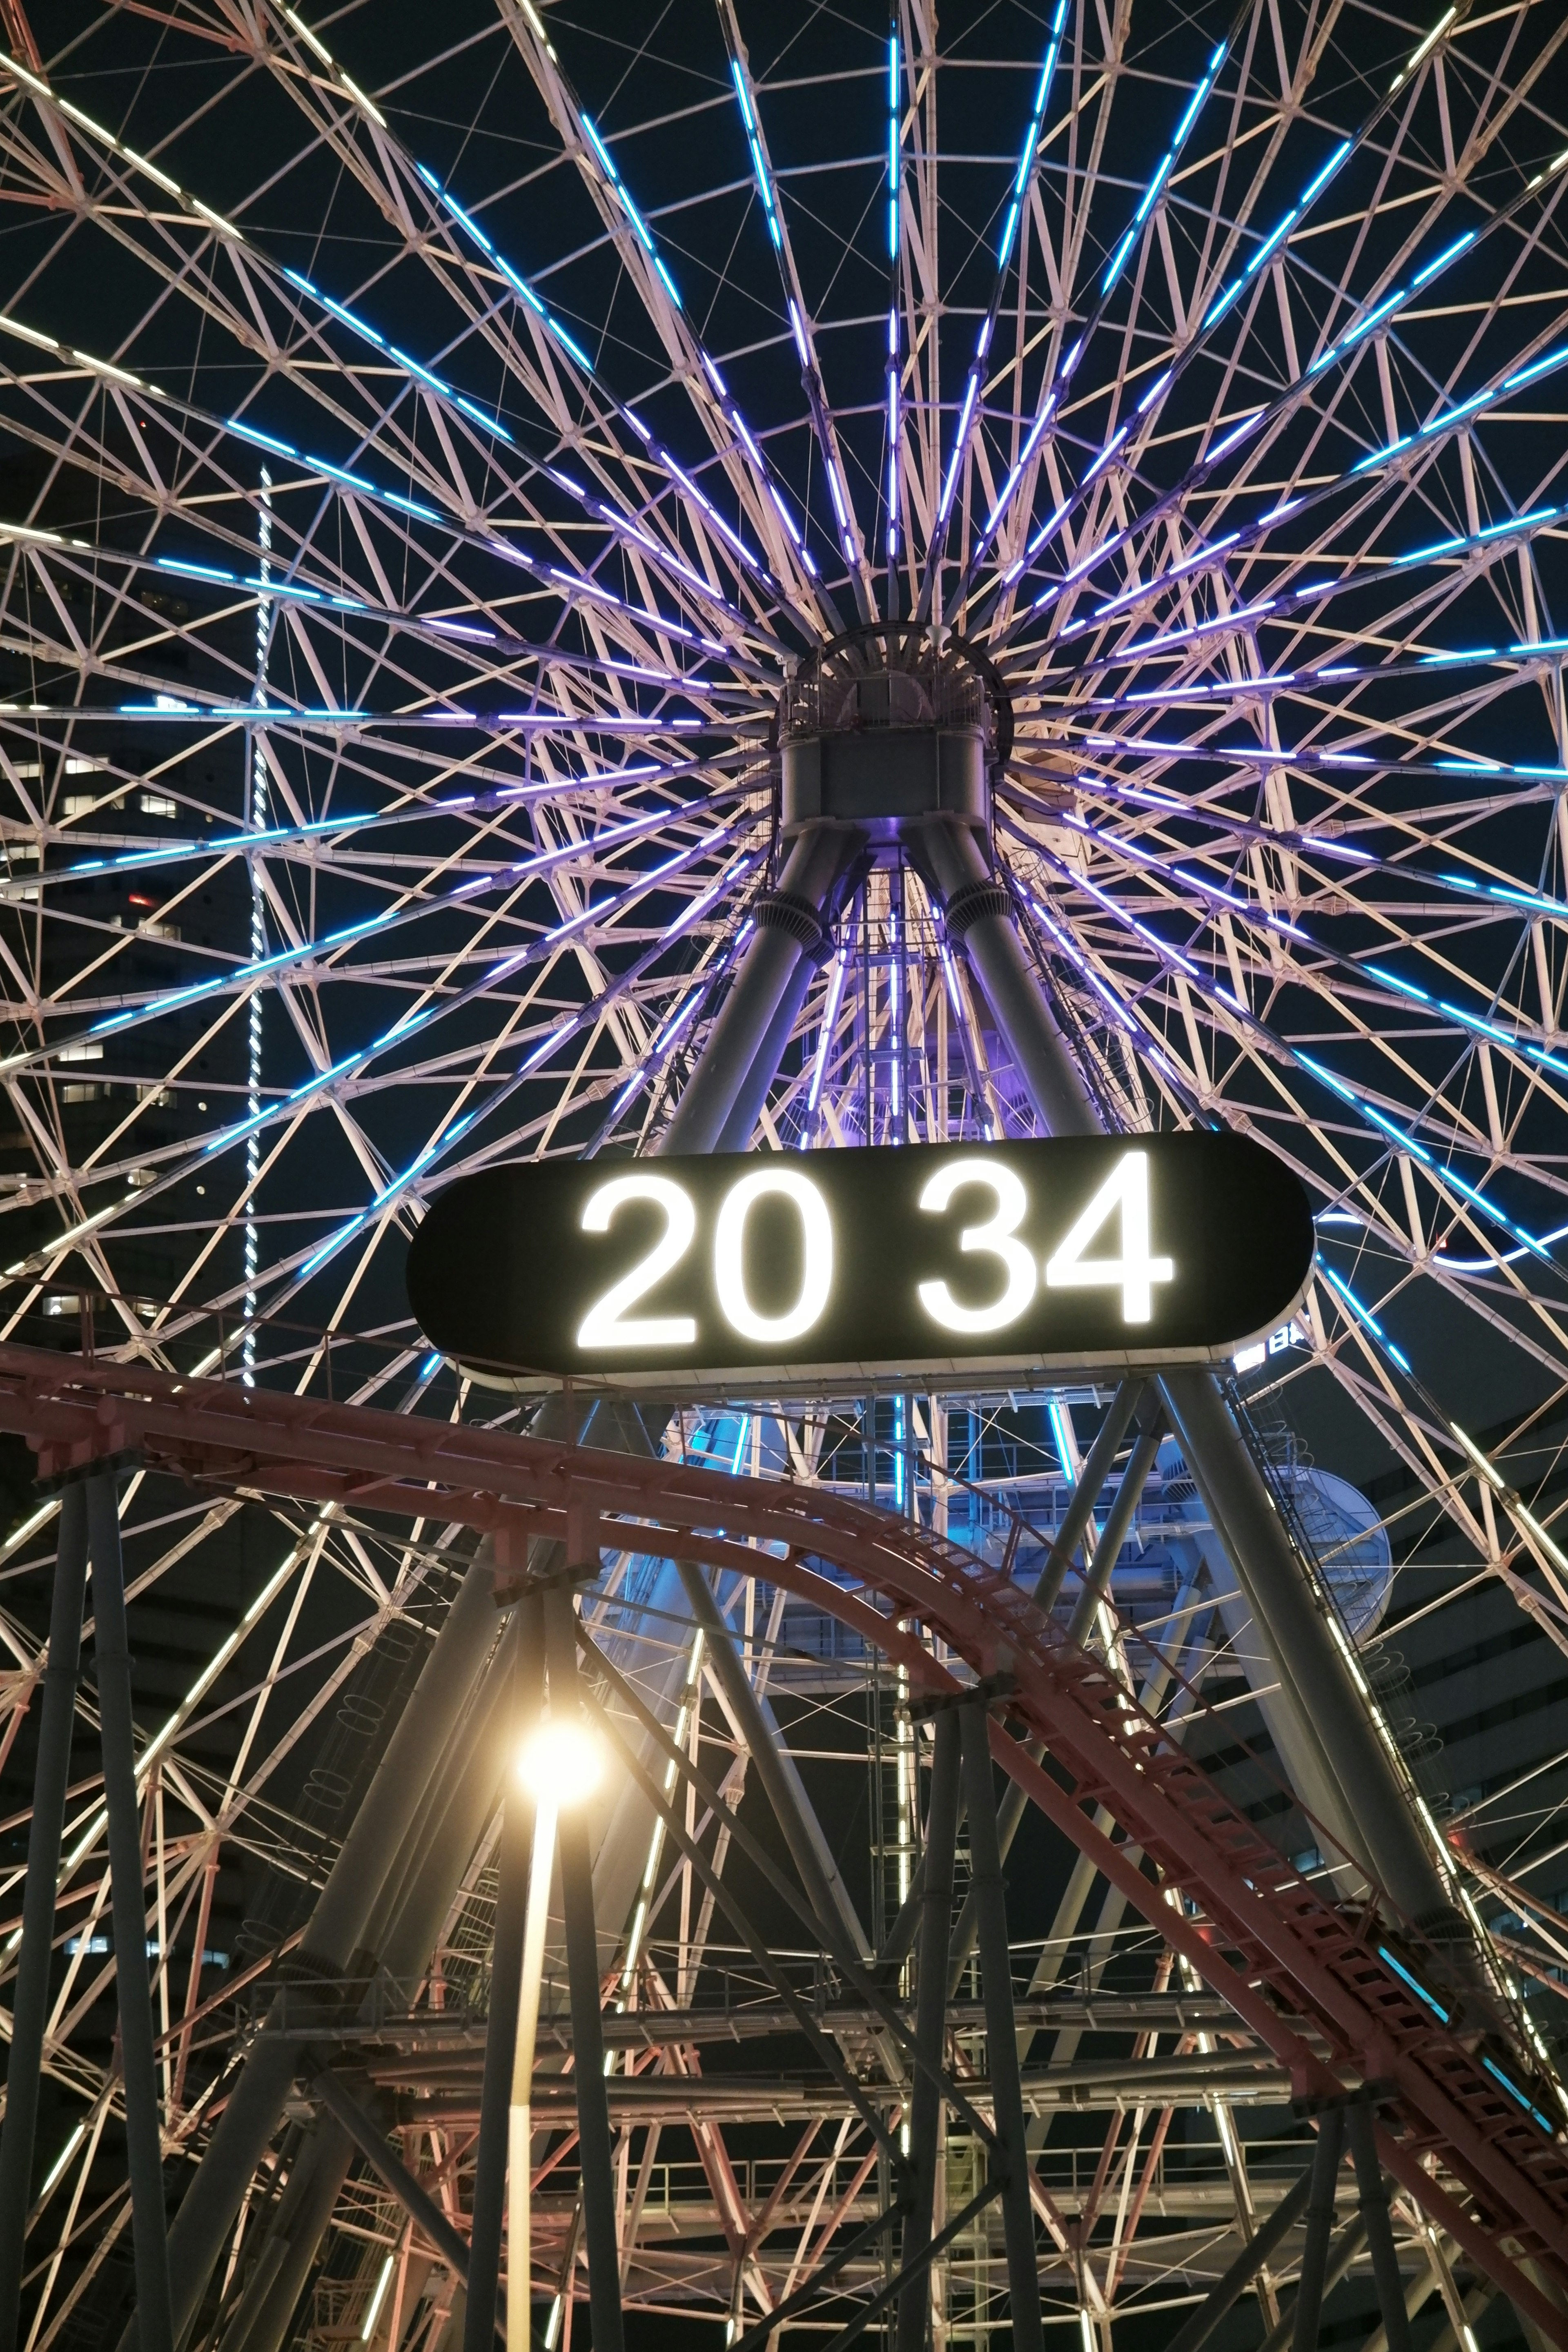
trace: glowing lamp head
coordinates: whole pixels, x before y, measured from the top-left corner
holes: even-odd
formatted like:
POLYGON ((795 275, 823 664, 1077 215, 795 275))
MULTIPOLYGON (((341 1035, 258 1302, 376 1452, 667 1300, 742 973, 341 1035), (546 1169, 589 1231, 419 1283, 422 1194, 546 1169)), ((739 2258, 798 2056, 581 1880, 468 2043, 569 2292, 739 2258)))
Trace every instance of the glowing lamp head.
POLYGON ((588 1798, 602 1778, 603 1759, 600 1746, 581 1725, 566 1717, 544 1720, 524 1742, 518 1758, 518 1775, 537 1801, 562 1810, 588 1798))

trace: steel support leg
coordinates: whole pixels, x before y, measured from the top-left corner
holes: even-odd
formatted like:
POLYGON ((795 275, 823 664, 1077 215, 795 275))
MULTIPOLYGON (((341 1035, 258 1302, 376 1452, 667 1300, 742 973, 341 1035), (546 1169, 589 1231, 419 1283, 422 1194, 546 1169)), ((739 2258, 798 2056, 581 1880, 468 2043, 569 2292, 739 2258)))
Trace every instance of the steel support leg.
MULTIPOLYGON (((509 1771, 506 1780, 472 2210, 464 2352, 489 2352, 498 2319, 499 2269, 506 2196, 510 2095, 518 2023, 524 1927, 532 1842, 534 1807, 516 1771, 509 1771)), ((517 1749, 538 1710, 543 1664, 542 1610, 538 1595, 526 1595, 516 1610, 514 1685, 508 1743, 517 1749)))
MULTIPOLYGON (((1365 2222, 1358 2209, 1330 2243, 1322 2271, 1320 2303, 1329 2295, 1349 2273, 1365 2246, 1365 2222)), ((1287 2346, 1293 2345, 1297 2306, 1293 2303, 1267 2334, 1257 2352, 1284 2352, 1287 2346)), ((1316 2352, 1316 2337, 1312 2348, 1316 2352)))
MULTIPOLYGON (((299 1969, 331 1980, 346 1971, 431 1778, 497 1633, 489 1544, 478 1552, 391 1738, 387 1750, 335 1860, 298 1954, 299 1969)), ((276 2127, 293 2080, 297 2045, 265 2030, 253 2048, 175 2218, 169 2242, 176 2332, 182 2337, 195 2315, 248 2185, 276 2127)))
MULTIPOLYGON (((681 1096, 661 1145, 665 1152, 697 1153, 713 1151, 759 1058, 775 1016, 803 958, 810 958, 812 922, 820 923, 842 873, 859 847, 858 835, 823 828, 804 832, 795 844, 772 898, 772 919, 761 923, 744 954, 704 1051, 681 1096)), ((764 1073, 763 1087, 773 1074, 771 1069, 764 1073)))
MULTIPOLYGON (((1276 1675, 1289 1692, 1299 1685, 1308 1711, 1297 1726, 1305 1753, 1329 1759, 1328 1784, 1342 1790, 1336 1832, 1348 1829, 1380 1885, 1409 1919, 1435 1923, 1453 1918, 1446 1885, 1312 1595, 1266 1487, 1209 1373, 1195 1370, 1169 1376, 1162 1381, 1171 1416, 1196 1477, 1206 1481, 1237 1546, 1234 1556, 1276 1675)), ((926 825, 914 847, 947 909, 950 931, 962 940, 1040 1118, 1052 1135, 1100 1133, 1104 1126, 1013 925, 1009 907, 973 833, 946 820, 926 825)))
POLYGON ((740 1087, 713 1148, 719 1151, 743 1151, 749 1147, 769 1090, 805 1003, 818 961, 809 950, 801 953, 782 992, 762 1043, 740 1087))
POLYGON ((1063 1520, 1037 1580, 1033 1597, 1037 1606, 1047 1612, 1055 1606, 1073 1556, 1087 1533, 1093 1509, 1106 1483, 1121 1444, 1143 1391, 1144 1383, 1134 1377, 1121 1381, 1092 1444, 1064 1514, 1063 1520))
POLYGON ((1410 2352, 1410 2337, 1404 2290, 1390 2216, 1390 2202, 1376 2149, 1373 2118, 1369 2105, 1358 2100, 1348 2111, 1348 2129, 1362 2210, 1367 2225, 1368 2242, 1377 2295, 1389 2352, 1410 2352))
MULTIPOLYGON (((579 2162, 595 2352, 623 2352, 623 2331, 611 2135, 604 2074, 600 1973, 587 1823, 581 1805, 571 1805, 561 1812, 558 1833, 571 2011, 579 2144, 579 2162)), ((576 1720, 580 1716, 573 1601, 568 1587, 559 1582, 544 1593, 543 1605, 552 1715, 576 1720)))
POLYGON ((420 2229, 440 2258, 466 2287, 469 2282, 469 2248, 424 2187, 387 2146, 384 2136, 344 2085, 329 2069, 316 2076, 310 2090, 420 2229))
MULTIPOLYGON (((940 2067, 944 2051, 949 1941, 961 1774, 960 1729, 955 1711, 949 1707, 936 1716, 921 1895, 917 1988, 916 2040, 922 2055, 940 2067)), ((931 2244, 940 2147, 941 2097, 938 2083, 923 2071, 915 2071, 910 2101, 910 2161, 914 2201, 904 2221, 900 2265, 908 2271, 931 2244)), ((922 2268, 906 2282, 898 2305, 896 2352, 924 2352, 931 2319, 930 2273, 922 2268)))
POLYGON ((986 1717, 983 1706, 973 1702, 960 1708, 963 1780, 968 1819, 972 1880, 974 1893, 994 2126, 1008 2179, 1001 2199, 1009 2285, 1012 2341, 1016 2352, 1042 2352, 1040 2301, 1009 1954, 1004 1884, 997 1842, 994 1781, 986 1717))
POLYGON ((1051 1135, 1095 1135, 1104 1124, 1048 1006, 1013 922, 1009 899, 994 877, 972 831, 944 821, 924 827, 916 847, 946 908, 949 932, 962 942, 1038 1114, 1051 1135))
POLYGON ((869 1948, 852 1901, 792 1759, 785 1751, 772 1710, 759 1698, 736 1650, 729 1628, 701 1570, 689 1562, 677 1565, 694 1618, 703 1630, 708 1656, 738 1738, 742 1739, 779 1822, 805 1893, 820 1917, 836 1921, 858 1958, 868 1957, 869 1948))
POLYGON ((1109 1589, 1115 1562, 1127 1539, 1142 1490, 1156 1459, 1164 1431, 1164 1413, 1158 1404, 1142 1416, 1143 1423, 1089 1567, 1068 1625, 1068 1639, 1080 1647, 1093 1631, 1097 1612, 1109 1589))
POLYGON ((354 2144, 335 2122, 328 2121, 302 2144, 257 2264, 245 2286, 237 2313, 223 2340, 221 2352, 266 2352, 286 2342, 296 2309, 353 2160, 354 2144))
POLYGON ((1200 2352, 1214 2333, 1294 2225, 1307 2205, 1314 2177, 1314 2167, 1309 2165, 1249 2242, 1243 2245, 1237 2256, 1204 2301, 1169 2342, 1165 2352, 1200 2352))
POLYGON ((1286 1690, 1297 1692, 1331 1779, 1352 1848, 1394 1903, 1413 1922, 1448 1917, 1452 1908, 1430 1852, 1290 1546, 1255 1464, 1210 1374, 1185 1371, 1166 1375, 1162 1383, 1180 1441, 1209 1496, 1253 1620, 1286 1690))
MULTIPOLYGON (((1096 1612, 1108 1587, 1112 1568, 1128 1534, 1142 1490, 1155 1460, 1164 1428, 1163 1410, 1156 1404, 1151 1413, 1146 1402, 1140 1415, 1144 1422, 1086 1574, 1068 1628, 1068 1640, 1081 1645, 1092 1629, 1096 1612)), ((1118 1444, 1137 1402, 1140 1382, 1125 1381, 1099 1435, 1075 1494, 1086 1493, 1079 1534, 1087 1528, 1114 1456, 1115 1442, 1107 1448, 1102 1464, 1097 1465, 1094 1457, 1110 1429, 1117 1427, 1118 1444), (1125 1416, 1118 1411, 1124 1397, 1127 1407, 1125 1416)), ((952 1936, 948 1974, 950 1994, 955 1992, 973 1948, 975 1934, 975 1895, 972 1889, 952 1936)), ((996 1807, 998 1849, 1005 1861, 1022 1821, 1028 1801, 1021 1786, 1009 1780, 996 1807)), ((1045 1753, 1040 1744, 1032 1742, 1027 1751, 1036 1761, 1045 1753)), ((1076 1534, 1063 1559, 1063 1566, 1079 1539, 1076 1534)), ((1040 1584, 1051 1570, 1048 1559, 1040 1584)))
POLYGON ((1305 2242, 1294 2311, 1289 2319, 1292 2352, 1317 2352, 1321 2305, 1326 2288, 1325 2275, 1333 2225, 1336 2187, 1344 2131, 1343 2110, 1336 2107, 1325 2111, 1320 2120, 1318 2143, 1312 2164, 1305 2242))
POLYGON ((86 1500, 80 1483, 67 1487, 62 1500, 39 1727, 22 1918, 22 1932, 12 2016, 4 2130, 0 2137, 0 2352, 14 2352, 20 2339, 19 2309, 26 2220, 30 2203, 39 2084, 49 2000, 53 1932, 78 1681, 87 1559, 86 1500))
POLYGON ((108 1835, 139 2340, 142 2352, 173 2352, 174 2329, 157 2078, 147 1957, 140 1811, 135 1776, 133 1721, 117 1487, 113 1471, 103 1471, 86 1482, 97 1675, 108 1835))

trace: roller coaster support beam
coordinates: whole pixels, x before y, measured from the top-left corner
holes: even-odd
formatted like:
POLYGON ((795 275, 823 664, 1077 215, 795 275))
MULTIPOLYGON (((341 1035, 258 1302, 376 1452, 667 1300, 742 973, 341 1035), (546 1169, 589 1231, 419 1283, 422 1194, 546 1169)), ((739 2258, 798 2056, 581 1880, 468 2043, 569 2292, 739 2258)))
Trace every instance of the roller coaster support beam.
MULTIPOLYGON (((1085 1536, 1129 1424, 1146 1386, 1136 1375, 1121 1382, 1086 1458, 1032 1596, 1037 1605, 1047 1612, 1054 1607, 1074 1555, 1085 1536)), ((920 1864, 908 1895, 889 1928, 878 1961, 882 1969, 897 1969, 911 1948, 918 1929, 922 1895, 920 1864)), ((999 1846, 1005 1861, 1027 1803, 1016 1783, 1007 1784, 997 1808, 999 1846)), ((955 1989, 973 1946, 973 1912, 967 1902, 953 1949, 963 1955, 954 1969, 950 1965, 950 1990, 955 1989)))
POLYGON ((1005 1906, 986 1714, 984 1706, 973 1700, 958 1707, 983 1993, 984 2000, 994 2129, 1008 2172, 1001 2200, 1009 2289, 1011 2336, 1015 2352, 1042 2352, 1040 2305, 1027 2149, 1019 2070, 1005 1906))
POLYGON ((316 2118, 316 2127, 303 2137, 244 2288, 236 2315, 224 2336, 225 2352, 258 2352, 258 2347, 281 2343, 288 2334, 321 2239, 326 2231, 353 2161, 354 2143, 331 2118, 316 2118))
POLYGON ((140 1806, 136 1783, 133 1718, 116 1473, 108 1467, 85 1482, 95 1633, 95 1654, 108 1836, 138 2326, 141 2352, 173 2352, 174 2331, 156 2063, 147 1957, 140 1806))
MULTIPOLYGON (((623 2352, 623 2327, 611 2133, 604 2073, 600 1972, 588 1825, 582 1804, 563 1807, 557 1831, 564 1916, 579 2145, 579 2169, 589 2277, 589 2300, 595 2352, 623 2352)), ((542 1597, 552 1716, 574 1723, 581 1721, 574 1601, 569 1584, 556 1581, 542 1597)))
MULTIPOLYGON (((294 1960, 297 1972, 332 1987, 347 1973, 386 1876, 397 1862, 412 1822, 497 1632, 489 1547, 480 1546, 394 1732, 384 1759, 338 1853, 294 1960)), ((194 2321, 214 2268, 227 2241, 243 2197, 276 2128, 295 2074, 295 2044, 265 2028, 254 2045, 169 2231, 169 2252, 176 2336, 183 2337, 194 2321)), ((134 2340, 134 2321, 121 2348, 134 2340)))
POLYGON ((1308 2202, 1315 2168, 1310 2164, 1251 2239, 1245 2245, 1197 2309, 1171 2339, 1165 2352, 1203 2352, 1204 2347, 1298 2221, 1308 2202))
POLYGON ((48 2009, 53 1934, 67 1790, 68 1785, 87 1567, 86 1498, 79 1480, 67 1487, 61 1507, 24 1893, 21 1940, 12 2019, 4 2128, 0 2140, 0 2352, 15 2352, 20 2339, 20 2294, 34 2158, 39 2083, 48 2009))
POLYGON ((310 2095, 328 2111, 463 2286, 469 2284, 469 2248, 427 2191, 388 2147, 383 2133, 330 2067, 316 2076, 310 2084, 310 2095))
MULTIPOLYGON (((935 1717, 931 1776, 926 1831, 918 1961, 916 2036, 920 2052, 938 2068, 942 2063, 946 2026, 948 1959, 961 1775, 960 1732, 955 1711, 948 1708, 935 1717)), ((900 2252, 902 2266, 908 2271, 930 2244, 933 2218, 936 2170, 940 2157, 941 2096, 934 2076, 921 2069, 915 2073, 910 2105, 910 2158, 914 2202, 905 2218, 900 2252)), ((925 2352, 931 2314, 929 2270, 918 2270, 904 2286, 898 2306, 895 2352, 925 2352)))
MULTIPOLYGON (((502 2229, 506 2202, 510 2098, 518 2023, 524 1931, 534 1822, 534 1803, 509 1758, 504 1781, 503 1811, 468 2258, 468 2294, 464 2322, 464 2352, 488 2352, 496 2329, 502 2229)), ((538 1713, 543 1663, 542 1611, 538 1595, 527 1595, 515 1611, 507 1748, 515 1753, 538 1713)))
MULTIPOLYGON (((1448 1891, 1322 1616, 1250 1454, 1209 1373, 1191 1370, 1162 1380, 1171 1418, 1196 1476, 1206 1484, 1235 1541, 1234 1562, 1278 1680, 1307 1703, 1290 1707, 1290 1765, 1322 1805, 1326 1790, 1336 1800, 1324 1826, 1363 1860, 1392 1901, 1410 1918, 1433 1924, 1454 1916, 1448 1891)), ((949 930, 964 947, 1042 1122, 1052 1134, 1099 1134, 1104 1127, 1012 921, 1010 901, 992 875, 975 835, 965 827, 942 822, 925 825, 915 846, 945 907, 949 930)))
POLYGON ((1110 1472, 1122 1440, 1143 1391, 1144 1383, 1134 1376, 1121 1381, 1084 1462, 1059 1528, 1036 1585, 1034 1596, 1037 1605, 1047 1612, 1055 1606, 1073 1557, 1089 1530, 1090 1519, 1110 1472))
POLYGON ((693 1617, 702 1629, 710 1662, 727 1714, 756 1771, 780 1825, 808 1900, 820 1917, 837 1921, 842 1937, 859 1958, 869 1954, 865 1932, 793 1760, 786 1751, 771 1709, 758 1696, 731 1638, 730 1629, 701 1570, 689 1562, 677 1564, 693 1617))
MULTIPOLYGON (((1079 1648, 1087 1643, 1116 1560, 1131 1529, 1137 1505, 1158 1453, 1165 1425, 1163 1411, 1156 1397, 1139 1399, 1140 1382, 1123 1382, 1079 1481, 1079 1490, 1088 1489, 1095 1450, 1112 1425, 1123 1430, 1135 1406, 1142 1426, 1074 1606, 1067 1637, 1079 1648), (1116 1410, 1125 1396, 1129 1407, 1125 1418, 1116 1410)), ((949 1996, 956 1993, 975 1939, 975 1896, 971 1891, 954 1932, 949 1965, 949 1996)), ((996 1807, 999 1853, 1005 1860, 1024 1815, 1027 1801, 1020 1786, 1009 1782, 996 1807)), ((1116 1450, 1112 1444, 1083 1514, 1085 1528, 1116 1450)))
POLYGON ((1410 2352, 1410 2335, 1397 2253, 1390 2217, 1390 2200, 1377 2153, 1371 2105, 1359 2099, 1347 2111, 1347 2126, 1363 2215, 1366 2221, 1369 2247, 1378 2302, 1390 2352, 1410 2352))
POLYGON ((1068 1639, 1079 1648, 1085 1646, 1094 1630, 1097 1613, 1109 1590, 1115 1562, 1129 1537, 1142 1493, 1154 1465, 1165 1428, 1164 1412, 1157 1398, 1151 1398, 1139 1410, 1140 1432, 1088 1568, 1068 1623, 1068 1639))

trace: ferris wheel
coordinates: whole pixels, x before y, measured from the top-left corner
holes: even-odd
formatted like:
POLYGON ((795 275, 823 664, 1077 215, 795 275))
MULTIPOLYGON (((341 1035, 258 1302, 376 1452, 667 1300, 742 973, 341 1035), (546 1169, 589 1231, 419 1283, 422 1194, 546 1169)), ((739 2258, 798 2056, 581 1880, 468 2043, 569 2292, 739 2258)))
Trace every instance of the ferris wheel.
MULTIPOLYGON (((512 1160, 991 1140, 1202 1127, 1251 1135, 1310 1198, 1320 1244, 1295 1319, 1189 1402, 1080 1380, 1037 1397, 722 1400, 651 1433, 737 1474, 814 1482, 901 1517, 1018 1580, 1163 1530, 1169 1572, 1120 1599, 1121 1632, 1090 1614, 1152 1712, 1179 1720, 1215 1648, 1245 1659, 1307 1844, 1339 1815, 1331 1760, 1198 1577, 1202 1534, 1268 1501, 1341 1615, 1322 1619, 1364 1698, 1354 1644, 1375 1622, 1387 1538, 1342 1486, 1298 1469, 1268 1433, 1285 1415, 1351 1428, 1437 1527, 1526 1606, 1568 1622, 1568 1555, 1524 1498, 1550 1468, 1531 1435, 1568 1391, 1568 27, 1525 5, 840 11, 682 3, 651 25, 510 1, 315 22, 276 0, 83 9, 57 55, 3 8, 7 296, 0 314, 1 1339, 434 1421, 526 1425, 517 1402, 468 1381, 414 1325, 402 1267, 426 1202, 457 1178, 512 1160)), ((407 1690, 462 1587, 458 1522, 200 1497, 137 1473, 122 1511, 132 1595, 178 1611, 208 1572, 238 1594, 182 1652, 167 1705, 142 1707, 149 1916, 165 2155, 190 2172, 228 2095, 235 1979, 260 1979, 351 1828, 407 1690), (219 1965, 209 1929, 236 1869, 254 1915, 219 1965)), ((726 2154, 723 2105, 617 2107, 622 2289, 628 2307, 729 2321, 738 2343, 804 2281, 875 2299, 885 2255, 869 2243, 833 2269, 887 2148, 858 2136, 852 2103, 799 2109, 807 2155, 726 2154), (681 2252, 677 2167, 658 2132, 684 2129, 708 2231, 681 2252)), ((200 2340, 269 2352, 290 2325, 388 2347, 456 2342, 451 2268, 350 2147, 335 2176, 285 2121, 242 2186, 200 2340), (318 2216, 292 2301, 255 2287, 290 2193, 318 2216)), ((61 2154, 34 2221, 31 2345, 114 2327, 130 2290, 114 2067, 91 2040, 113 1984, 96 1792, 67 1822, 71 1904, 44 2050, 61 2154)), ((1220 2080, 1217 2220, 1194 2194, 1167 2246, 1150 2184, 1179 2097, 1167 2085, 1125 2130, 1120 2087, 1098 2084, 1104 2162, 1040 2167, 1047 2313, 1109 2345, 1123 2313, 1196 2302, 1271 2211, 1220 2080)), ((819 1596, 725 1598, 751 1687, 712 1685, 741 1755, 772 1680, 810 1709, 856 1694, 877 1815, 873 1950, 919 1901, 921 1761, 907 1675, 819 1596)), ((618 1559, 594 1603, 608 1663, 697 1740, 702 1669, 638 1554, 618 1559)), ((1476 1894, 1373 1708, 1358 1732, 1386 1769, 1384 1882, 1433 1931, 1476 1894)), ((493 1823, 476 1818, 418 1999, 482 2003, 496 1898, 493 1823)), ((477 2112, 389 2063, 410 2163, 465 2229, 477 2112)), ((976 2210, 934 2270, 955 2336, 1010 2323, 1002 2218, 976 2210)), ((689 2011, 723 1915, 656 1876, 662 1993, 689 2011)), ((535 2240, 551 2352, 585 2287, 580 2195, 535 2240)), ((1040 2000, 1085 1957, 1089 1884, 1038 1942, 1040 2000)), ((40 1685, 45 1613, 0 1618, 16 1664, 10 1739, 40 1685)), ((2 1549, 8 1575, 54 1557, 58 1499, 23 1513, 2 1549)), ((980 2191, 954 2156, 944 2194, 958 2213, 980 2191)))

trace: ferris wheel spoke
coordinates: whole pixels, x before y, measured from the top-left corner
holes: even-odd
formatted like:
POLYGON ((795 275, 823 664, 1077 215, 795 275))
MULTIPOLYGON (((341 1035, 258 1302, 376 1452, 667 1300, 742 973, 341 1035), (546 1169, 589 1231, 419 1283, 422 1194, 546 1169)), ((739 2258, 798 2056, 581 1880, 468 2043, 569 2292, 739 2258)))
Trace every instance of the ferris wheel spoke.
MULTIPOLYGON (((1210 447, 1171 490, 1166 491, 1131 524, 1112 531, 1096 543, 1100 562, 1134 545, 1164 517, 1180 512, 1231 450, 1246 446, 1249 464, 1267 449, 1268 434, 1300 412, 1322 390, 1325 368, 1354 352, 1357 361, 1364 360, 1373 347, 1364 340, 1375 326, 1385 335, 1398 328, 1398 304, 1462 261, 1479 239, 1502 227, 1528 207, 1546 217, 1540 177, 1529 188, 1521 189, 1508 205, 1490 214, 1481 227, 1453 240, 1390 298, 1384 291, 1387 277, 1400 271, 1405 256, 1395 253, 1385 265, 1382 278, 1355 306, 1355 316, 1337 329, 1338 340, 1314 356, 1310 366, 1270 402, 1247 412, 1239 425, 1215 427, 1210 447)), ((1160 377, 1142 403, 1137 415, 1154 412, 1142 436, 1128 436, 1136 419, 1131 419, 1098 456, 1078 495, 1081 497, 1110 465, 1126 470, 1137 465, 1142 448, 1156 430, 1170 385, 1201 345, 1201 338, 1172 355, 1171 372, 1160 377)), ((1026 561, 1043 549, 1048 537, 1073 511, 1072 496, 1068 493, 1026 550, 1026 561)), ((1467 144, 1467 163, 1472 170, 1483 158, 1502 126, 1494 122, 1488 138, 1467 144)), ((1114 602, 1142 601, 1159 591, 1159 580, 1124 591, 1114 602)), ((1335 162, 1335 173, 1369 135, 1364 125, 1361 135, 1348 142, 1335 162)), ((1259 540, 1268 527, 1255 523, 1239 538, 1259 540)), ((1068 583, 1093 572, 1080 562, 1068 577, 1068 583)), ((1002 583, 1010 589, 1025 567, 1019 563, 1002 583)), ((1310 502, 1317 505, 1330 491, 1315 488, 1310 502)), ((1433 206, 1428 226, 1440 217, 1440 203, 1433 206)), ((1080 348, 1088 348, 1088 330, 1080 348)), ((1267 244, 1254 261, 1267 254, 1267 244)))
POLYGON ((784 298, 788 327, 796 351, 814 436, 824 471, 833 519, 833 541, 846 564, 859 619, 868 623, 877 616, 868 551, 856 515, 846 466, 817 353, 816 324, 796 267, 789 228, 768 155, 760 100, 732 0, 719 0, 720 18, 752 169, 784 298))
MULTIPOLYGON (((505 12, 508 27, 539 89, 565 152, 570 154, 661 342, 732 488, 747 509, 752 529, 770 545, 774 572, 788 583, 797 616, 815 633, 822 614, 836 627, 790 503, 729 390, 718 365, 692 328, 672 274, 659 251, 649 224, 637 205, 601 131, 586 115, 551 44, 536 32, 524 13, 513 7, 505 12)), ((690 491, 679 467, 666 459, 676 478, 690 491)))

